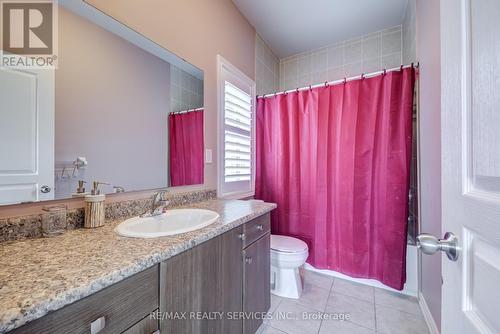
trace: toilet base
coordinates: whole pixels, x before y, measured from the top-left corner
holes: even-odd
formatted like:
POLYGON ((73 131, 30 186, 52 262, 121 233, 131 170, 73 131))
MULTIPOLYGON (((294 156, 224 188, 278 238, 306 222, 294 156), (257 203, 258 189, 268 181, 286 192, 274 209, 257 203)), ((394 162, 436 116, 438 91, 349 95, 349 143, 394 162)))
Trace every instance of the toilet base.
POLYGON ((302 281, 299 272, 298 268, 279 268, 275 266, 271 266, 271 293, 278 296, 287 298, 298 299, 300 298, 302 291, 302 281))

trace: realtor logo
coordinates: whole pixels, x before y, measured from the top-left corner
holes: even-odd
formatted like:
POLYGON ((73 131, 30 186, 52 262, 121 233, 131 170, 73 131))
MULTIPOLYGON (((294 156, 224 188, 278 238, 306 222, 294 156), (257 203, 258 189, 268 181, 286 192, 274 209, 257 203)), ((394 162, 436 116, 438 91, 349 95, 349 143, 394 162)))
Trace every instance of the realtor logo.
POLYGON ((41 0, 39 1, 1 1, 2 56, 1 63, 2 67, 21 67, 54 68, 56 56, 54 55, 55 49, 55 39, 57 14, 55 10, 58 4, 53 1, 41 0))

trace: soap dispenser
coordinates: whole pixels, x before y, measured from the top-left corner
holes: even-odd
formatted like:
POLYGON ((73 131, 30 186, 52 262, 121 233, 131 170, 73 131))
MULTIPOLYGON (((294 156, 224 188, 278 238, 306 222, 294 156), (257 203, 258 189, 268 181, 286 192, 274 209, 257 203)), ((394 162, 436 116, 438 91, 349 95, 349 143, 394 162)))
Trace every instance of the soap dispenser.
POLYGON ((84 185, 86 182, 82 180, 79 180, 78 182, 78 186, 76 192, 72 194, 72 197, 75 198, 84 197, 91 194, 89 193, 91 192, 86 192, 85 189, 84 185))
POLYGON ((92 189, 90 195, 86 195, 84 199, 86 204, 85 207, 85 211, 84 228, 92 228, 104 226, 105 216, 105 195, 100 193, 99 185, 104 184, 108 184, 102 182, 94 181, 92 189))

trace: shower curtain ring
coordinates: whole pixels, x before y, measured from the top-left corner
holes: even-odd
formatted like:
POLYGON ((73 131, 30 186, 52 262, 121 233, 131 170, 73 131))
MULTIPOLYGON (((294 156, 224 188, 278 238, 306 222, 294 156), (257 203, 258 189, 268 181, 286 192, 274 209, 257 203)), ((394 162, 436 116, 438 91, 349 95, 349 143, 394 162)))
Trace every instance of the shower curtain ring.
POLYGON ((325 87, 328 87, 328 83, 329 82, 325 81, 325 87))
POLYGON ((312 90, 312 86, 310 85, 309 85, 309 90, 313 91, 312 90))
POLYGON ((361 75, 361 79, 365 79, 364 74, 363 72, 361 75))
POLYGON ((347 82, 347 78, 344 78, 343 80, 343 84, 346 84, 347 82))
POLYGON ((383 70, 383 75, 386 75, 387 73, 386 69, 383 70))
POLYGON ((400 71, 404 70, 403 69, 403 65, 400 66, 400 71))
POLYGON ((299 93, 299 88, 296 88, 296 92, 299 93))

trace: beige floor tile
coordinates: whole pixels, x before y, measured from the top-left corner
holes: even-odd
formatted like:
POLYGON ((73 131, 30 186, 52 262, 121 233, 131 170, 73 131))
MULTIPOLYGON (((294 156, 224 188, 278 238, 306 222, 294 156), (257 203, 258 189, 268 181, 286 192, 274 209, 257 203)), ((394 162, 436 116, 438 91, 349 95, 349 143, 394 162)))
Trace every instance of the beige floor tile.
POLYGON ((269 323, 270 326, 290 334, 317 334, 322 321, 317 318, 317 315, 322 313, 316 310, 304 306, 296 302, 286 299, 281 302, 273 316, 273 318, 269 323), (312 320, 311 317, 315 317, 312 320))
POLYGON ((351 282, 346 280, 340 279, 335 279, 333 284, 332 291, 357 298, 365 300, 374 303, 374 288, 370 286, 351 282))
POLYGON ((269 311, 271 313, 273 313, 279 305, 284 298, 277 296, 273 294, 271 294, 271 305, 269 311))
POLYGON ((330 291, 325 289, 320 288, 314 285, 304 285, 302 293, 300 298, 296 300, 291 301, 296 301, 301 304, 307 307, 313 308, 319 311, 324 312, 329 295, 330 291))
POLYGON ((265 324, 264 324, 262 325, 261 325, 257 332, 254 334, 288 334, 282 331, 265 324))
POLYGON ((374 296, 375 296, 375 304, 382 305, 406 312, 421 316, 421 311, 416 298, 408 296, 398 293, 383 289, 376 288, 374 296))
POLYGON ((333 277, 328 276, 321 274, 308 270, 301 268, 300 271, 301 276, 303 281, 303 285, 305 286, 309 285, 313 285, 323 289, 330 290, 334 279, 333 277))
POLYGON ((332 320, 323 320, 319 333, 320 334, 375 334, 375 331, 360 326, 348 321, 332 320))
POLYGON ((333 293, 328 300, 325 312, 328 313, 336 313, 349 314, 349 321, 355 324, 371 329, 375 329, 375 315, 374 304, 367 301, 341 294, 333 293))
POLYGON ((380 305, 376 305, 377 332, 385 334, 429 334, 428 328, 423 317, 380 305))

